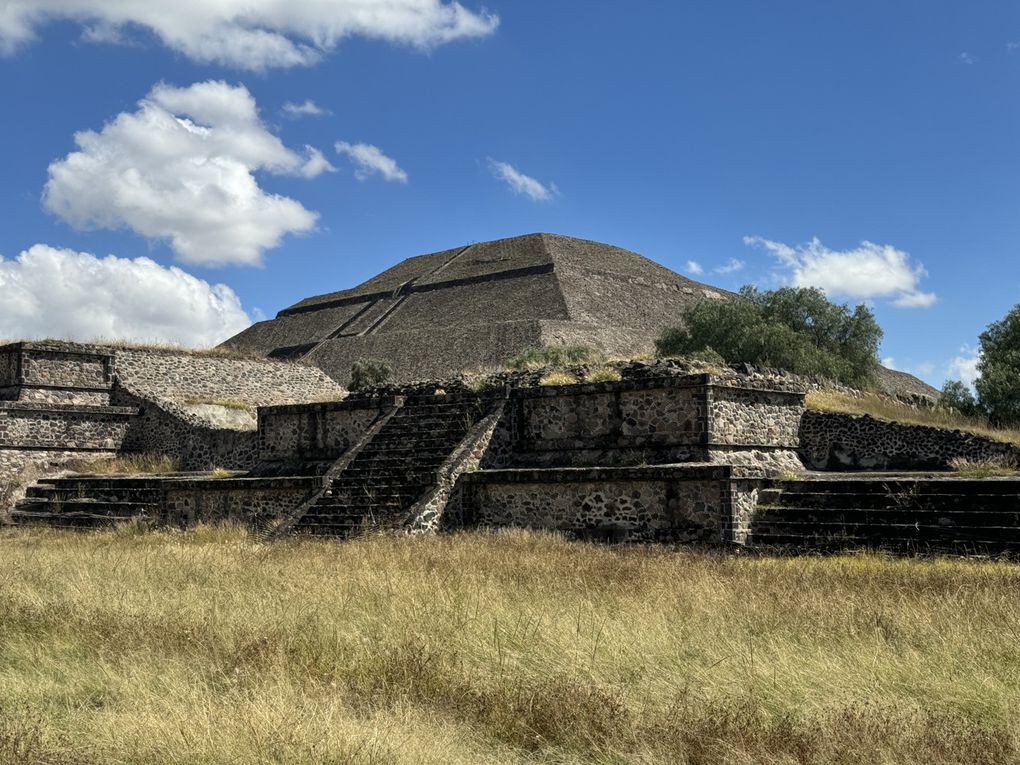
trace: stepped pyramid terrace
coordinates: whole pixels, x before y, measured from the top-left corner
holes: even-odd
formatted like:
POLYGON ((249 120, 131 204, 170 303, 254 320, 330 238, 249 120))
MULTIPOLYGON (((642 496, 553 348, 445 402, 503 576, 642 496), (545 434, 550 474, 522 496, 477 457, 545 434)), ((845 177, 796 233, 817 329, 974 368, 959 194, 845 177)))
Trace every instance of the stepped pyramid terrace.
MULTIPOLYGON (((656 336, 699 300, 741 300, 738 296, 685 278, 625 249, 562 236, 534 234, 410 258, 357 287, 304 300, 224 343, 257 358, 61 343, 16 343, 0 347, 0 515, 5 523, 94 529, 130 519, 177 527, 232 518, 266 538, 300 533, 341 538, 381 529, 427 534, 460 528, 526 526, 597 540, 683 543, 735 548, 810 550, 866 546, 897 550, 1020 551, 1020 478, 963 479, 949 471, 957 458, 1016 460, 1017 446, 966 433, 805 408, 805 393, 822 384, 778 370, 716 366, 680 359, 610 361, 595 378, 589 365, 568 368, 564 384, 541 384, 542 371, 506 372, 506 360, 537 345, 587 345, 613 357, 635 357, 651 350, 656 336), (368 357, 392 363, 397 380, 353 393, 344 388, 352 363, 368 357), (171 473, 96 471, 112 457, 128 463, 142 455, 167 459, 171 473), (496 366, 500 371, 465 379, 460 370, 496 366)), ((915 378, 886 371, 883 378, 902 396, 921 401, 930 390, 915 378)))

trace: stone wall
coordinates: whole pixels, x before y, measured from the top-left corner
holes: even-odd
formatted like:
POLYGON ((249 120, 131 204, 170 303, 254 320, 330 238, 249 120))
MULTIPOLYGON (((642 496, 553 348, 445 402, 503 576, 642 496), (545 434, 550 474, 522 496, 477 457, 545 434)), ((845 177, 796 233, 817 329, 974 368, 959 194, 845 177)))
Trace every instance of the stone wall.
POLYGON ((56 403, 108 405, 112 378, 113 354, 107 349, 69 343, 54 344, 25 342, 0 346, 0 400, 14 400, 56 403))
POLYGON ((52 404, 29 402, 0 402, 0 448, 45 449, 95 451, 116 451, 121 447, 130 424, 136 413, 135 409, 124 407, 57 406, 52 404))
POLYGON ((160 504, 165 514, 161 522, 188 528, 198 523, 212 523, 233 520, 255 529, 262 529, 288 514, 321 489, 321 480, 316 478, 292 477, 267 479, 247 478, 231 478, 200 480, 169 480, 162 483, 163 498, 160 504))
POLYGON ((800 427, 800 457, 806 467, 816 470, 947 470, 953 458, 979 459, 1006 457, 1016 459, 1020 454, 1015 446, 959 431, 882 421, 869 416, 809 411, 804 414, 800 427))
POLYGON ((394 405, 394 398, 350 399, 340 402, 264 407, 259 409, 258 451, 260 463, 306 461, 335 461, 363 435, 383 411, 394 405))
POLYGON ((800 417, 803 412, 803 394, 798 391, 772 389, 764 386, 734 386, 707 373, 680 377, 663 377, 615 382, 520 389, 512 393, 509 424, 512 457, 489 457, 484 466, 553 467, 558 466, 663 464, 688 461, 754 463, 764 458, 767 467, 778 470, 800 467, 795 455, 800 417))
POLYGON ((242 360, 169 351, 139 350, 118 350, 116 356, 117 384, 114 395, 116 402, 139 407, 141 414, 127 434, 123 448, 128 451, 159 452, 178 459, 182 470, 204 470, 217 467, 239 470, 251 469, 257 463, 258 447, 256 412, 257 406, 344 397, 347 392, 318 369, 299 364, 258 360, 242 360))
MULTIPOLYGON (((617 541, 649 540, 722 544, 733 541, 734 509, 732 472, 728 466, 694 466, 483 471, 464 475, 461 482, 460 521, 465 526, 500 527, 512 526, 560 531, 581 537, 617 541)), ((736 488, 744 494, 757 487, 757 482, 744 478, 736 488)))

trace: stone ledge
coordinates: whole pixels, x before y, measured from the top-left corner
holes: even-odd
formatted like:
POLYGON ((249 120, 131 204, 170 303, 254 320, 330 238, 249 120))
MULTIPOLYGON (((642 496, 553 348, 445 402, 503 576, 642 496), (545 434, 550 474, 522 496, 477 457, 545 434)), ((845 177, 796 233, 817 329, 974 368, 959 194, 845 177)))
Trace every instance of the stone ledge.
POLYGON ((111 415, 127 417, 138 416, 139 408, 118 406, 75 404, 56 404, 44 402, 0 401, 0 415, 5 411, 20 411, 42 413, 72 414, 111 415))
POLYGON ((731 478, 754 477, 758 473, 752 470, 750 475, 744 475, 744 470, 732 466, 701 463, 640 467, 535 468, 487 470, 465 473, 461 476, 461 480, 473 484, 510 483, 566 483, 638 480, 652 481, 699 480, 727 480, 731 478))

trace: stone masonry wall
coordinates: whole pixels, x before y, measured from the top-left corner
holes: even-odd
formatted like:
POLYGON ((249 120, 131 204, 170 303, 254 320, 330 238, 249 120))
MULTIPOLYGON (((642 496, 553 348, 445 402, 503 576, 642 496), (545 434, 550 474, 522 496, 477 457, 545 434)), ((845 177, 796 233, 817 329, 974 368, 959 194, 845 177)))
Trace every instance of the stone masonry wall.
POLYGON ((0 347, 0 400, 15 400, 58 403, 108 405, 112 374, 112 351, 91 346, 67 343, 55 344, 31 343, 16 343, 0 347))
POLYGON ((18 402, 0 402, 0 447, 18 447, 26 449, 91 450, 115 451, 122 445, 135 410, 121 407, 90 407, 56 406, 49 404, 18 402))
POLYGON ((182 352, 139 350, 119 350, 116 356, 117 382, 113 397, 116 402, 139 407, 141 414, 128 433, 124 447, 127 451, 155 451, 177 458, 183 470, 203 470, 215 467, 243 470, 253 468, 257 461, 258 441, 254 411, 259 406, 346 396, 346 392, 319 370, 298 364, 201 356, 182 352), (229 407, 215 402, 228 402, 229 407))
POLYGON ((210 523, 226 521, 236 521, 256 529, 260 529, 291 512, 296 507, 319 490, 320 481, 307 478, 278 478, 270 480, 241 478, 232 478, 200 481, 170 481, 165 484, 162 506, 166 515, 164 522, 188 528, 198 523, 210 523))
MULTIPOLYGON (((709 374, 515 390, 510 411, 511 455, 485 459, 484 465, 530 467, 661 464, 689 461, 726 462, 753 464, 762 461, 767 470, 799 469, 795 452, 800 418, 803 412, 803 392, 788 390, 775 390, 762 386, 740 386, 722 383, 709 374)), ((494 438, 494 443, 505 441, 505 436, 494 438)))
POLYGON ((721 386, 714 386, 712 390, 709 407, 711 430, 710 443, 715 444, 738 445, 767 445, 771 447, 797 448, 799 441, 800 421, 804 411, 802 395, 796 393, 721 386))
POLYGON ((1016 459, 1020 452, 1015 446, 963 432, 883 421, 868 416, 808 411, 803 416, 800 427, 800 457, 807 468, 819 470, 946 470, 953 458, 981 459, 1003 457, 1016 459))
POLYGON ((392 398, 375 398, 290 406, 265 407, 259 409, 258 449, 260 462, 283 462, 299 460, 336 460, 367 431, 383 410, 393 404, 392 398))
POLYGON ((723 543, 728 541, 731 526, 728 469, 720 468, 654 468, 535 471, 524 470, 466 474, 463 480, 463 523, 491 528, 512 526, 560 531, 579 536, 617 541, 644 540, 723 543))

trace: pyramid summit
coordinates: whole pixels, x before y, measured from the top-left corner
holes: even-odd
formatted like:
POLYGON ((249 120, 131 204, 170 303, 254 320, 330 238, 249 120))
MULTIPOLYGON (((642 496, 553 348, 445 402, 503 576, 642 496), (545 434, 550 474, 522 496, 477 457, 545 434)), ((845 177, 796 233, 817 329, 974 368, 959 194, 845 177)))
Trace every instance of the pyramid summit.
POLYGON ((468 369, 500 365, 530 348, 548 345, 585 345, 618 357, 651 352, 662 328, 673 325, 694 302, 731 298, 733 294, 689 279, 631 251, 603 243, 551 234, 539 233, 475 244, 409 258, 355 287, 308 298, 280 311, 274 319, 256 323, 222 345, 274 358, 300 358, 323 369, 333 378, 346 383, 353 362, 370 357, 391 363, 396 380, 442 377, 468 369))

